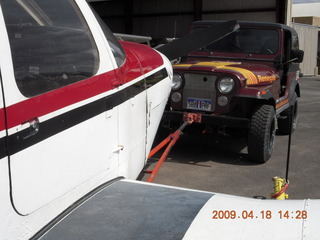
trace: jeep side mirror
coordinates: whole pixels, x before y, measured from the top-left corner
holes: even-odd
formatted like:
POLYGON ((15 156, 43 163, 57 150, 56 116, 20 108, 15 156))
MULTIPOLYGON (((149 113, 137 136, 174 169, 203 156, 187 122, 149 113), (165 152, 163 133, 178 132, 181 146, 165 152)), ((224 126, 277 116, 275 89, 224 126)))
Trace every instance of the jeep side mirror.
POLYGON ((301 63, 303 60, 304 55, 304 51, 302 50, 296 49, 292 49, 291 52, 291 58, 293 61, 293 62, 297 63, 301 63))

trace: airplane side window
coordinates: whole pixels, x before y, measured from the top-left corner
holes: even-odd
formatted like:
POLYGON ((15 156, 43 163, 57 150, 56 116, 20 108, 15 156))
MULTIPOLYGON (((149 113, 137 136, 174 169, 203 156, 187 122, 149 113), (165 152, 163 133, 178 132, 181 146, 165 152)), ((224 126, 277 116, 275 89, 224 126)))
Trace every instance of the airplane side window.
POLYGON ((98 51, 88 26, 78 8, 73 0, 57 0, 53 1, 33 0, 21 0, 17 1, 9 0, 1 0, 1 4, 9 38, 11 49, 16 82, 19 89, 24 96, 31 97, 78 82, 91 77, 95 75, 98 69, 99 63, 99 58, 98 51))
POLYGON ((92 10, 95 15, 96 19, 97 19, 102 30, 109 44, 116 61, 118 67, 121 67, 125 60, 125 53, 122 47, 119 42, 113 34, 112 32, 100 17, 95 11, 93 8, 92 10))
POLYGON ((109 38, 108 41, 111 48, 112 52, 114 56, 118 67, 121 67, 125 60, 125 55, 123 50, 117 39, 115 38, 113 34, 112 33, 112 37, 109 38))

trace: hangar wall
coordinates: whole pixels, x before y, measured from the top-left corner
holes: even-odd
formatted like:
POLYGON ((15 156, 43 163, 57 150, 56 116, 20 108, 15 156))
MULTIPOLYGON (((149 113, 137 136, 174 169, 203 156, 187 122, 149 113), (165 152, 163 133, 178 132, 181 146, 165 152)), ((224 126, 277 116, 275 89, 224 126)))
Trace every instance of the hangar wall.
POLYGON ((92 6, 102 18, 106 22, 113 32, 140 35, 151 36, 155 38, 162 37, 179 37, 185 35, 189 25, 195 19, 194 14, 194 0, 136 0, 132 1, 128 0, 117 1, 91 2, 92 6))
POLYGON ((133 7, 133 34, 145 34, 156 37, 179 37, 185 35, 189 25, 194 19, 194 0, 176 0, 172 1, 164 0, 151 0, 147 1, 143 0, 135 0, 133 7))
POLYGON ((287 13, 291 13, 290 9, 292 0, 226 0, 137 0, 111 0, 107 1, 99 0, 88 0, 93 7, 108 25, 113 32, 140 35, 151 36, 155 38, 164 37, 180 37, 186 34, 189 25, 196 20, 207 20, 211 19, 228 20, 234 19, 238 20, 286 23, 287 19, 291 19, 291 14, 288 18, 287 13))
POLYGON ((221 0, 217 1, 203 0, 203 20, 230 20, 235 19, 241 21, 250 21, 273 22, 277 22, 276 0, 269 1, 261 0, 241 0, 237 1, 229 0, 225 1, 221 0))

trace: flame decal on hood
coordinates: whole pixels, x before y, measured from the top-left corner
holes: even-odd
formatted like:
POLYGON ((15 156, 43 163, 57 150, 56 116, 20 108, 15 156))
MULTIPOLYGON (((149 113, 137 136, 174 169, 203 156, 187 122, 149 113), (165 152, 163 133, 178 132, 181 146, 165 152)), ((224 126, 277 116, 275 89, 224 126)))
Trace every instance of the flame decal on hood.
POLYGON ((222 69, 229 70, 231 70, 242 74, 247 80, 247 85, 254 85, 259 83, 259 82, 256 76, 252 71, 242 68, 237 67, 233 67, 225 66, 226 67, 222 67, 222 69))
POLYGON ((174 65, 174 68, 189 68, 194 66, 197 67, 213 67, 216 69, 227 70, 239 73, 246 79, 246 84, 249 85, 256 85, 263 82, 272 82, 276 80, 277 76, 273 74, 271 76, 267 76, 257 75, 253 72, 245 68, 241 68, 241 62, 197 62, 199 63, 189 64, 180 64, 174 65))

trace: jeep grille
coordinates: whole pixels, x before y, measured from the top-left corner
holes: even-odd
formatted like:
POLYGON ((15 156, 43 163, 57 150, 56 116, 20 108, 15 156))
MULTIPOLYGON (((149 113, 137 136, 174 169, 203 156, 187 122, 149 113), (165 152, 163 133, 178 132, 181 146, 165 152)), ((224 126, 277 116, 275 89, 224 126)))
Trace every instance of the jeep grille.
POLYGON ((183 90, 183 108, 187 109, 191 108, 187 106, 188 98, 195 99, 202 99, 200 100, 207 102, 205 103, 211 102, 211 107, 206 109, 195 109, 195 108, 192 110, 210 111, 212 111, 211 112, 215 110, 215 106, 216 90, 215 84, 217 77, 216 75, 196 74, 187 73, 184 75, 185 81, 185 86, 183 90))

